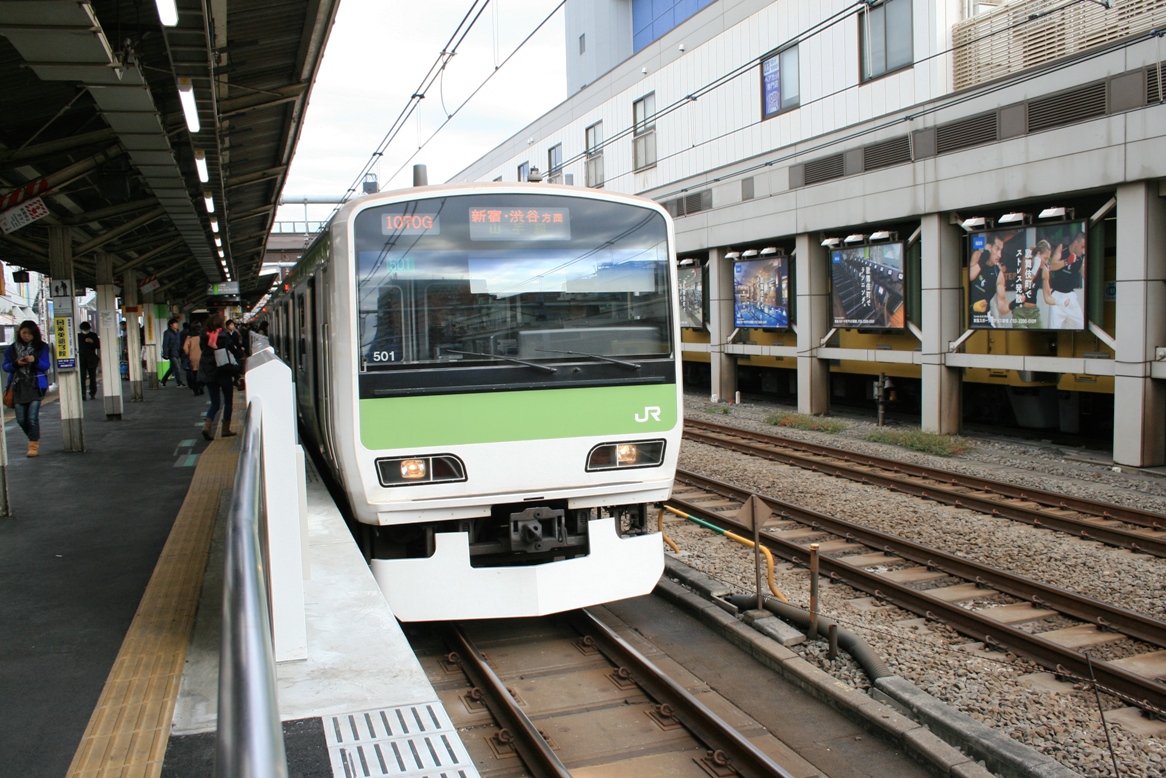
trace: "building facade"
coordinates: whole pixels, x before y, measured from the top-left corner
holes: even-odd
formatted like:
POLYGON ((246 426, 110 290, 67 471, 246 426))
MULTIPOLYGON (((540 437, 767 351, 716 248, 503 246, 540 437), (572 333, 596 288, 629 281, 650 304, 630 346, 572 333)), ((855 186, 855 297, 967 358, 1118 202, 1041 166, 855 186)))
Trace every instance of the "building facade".
MULTIPOLYGON (((825 413, 833 402, 863 402, 880 373, 892 377, 902 409, 917 413, 923 428, 949 434, 969 421, 1112 436, 1115 462, 1137 466, 1166 464, 1166 112, 1162 87, 1166 6, 1152 0, 1087 3, 1023 0, 991 5, 957 0, 886 0, 882 2, 718 0, 653 28, 651 42, 634 44, 634 8, 625 7, 617 43, 571 89, 569 99, 458 175, 456 180, 513 180, 524 163, 548 172, 549 179, 637 194, 665 203, 675 217, 684 305, 686 377, 725 399, 742 389, 795 397, 802 412, 825 413)), ((579 2, 568 2, 567 58, 605 34, 579 2)))

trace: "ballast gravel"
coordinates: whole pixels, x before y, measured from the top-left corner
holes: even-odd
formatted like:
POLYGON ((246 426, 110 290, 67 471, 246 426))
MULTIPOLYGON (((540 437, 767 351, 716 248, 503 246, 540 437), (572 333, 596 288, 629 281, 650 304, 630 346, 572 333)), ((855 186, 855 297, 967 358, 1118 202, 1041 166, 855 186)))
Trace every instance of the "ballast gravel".
MULTIPOLYGON (((1088 683, 1061 683, 1034 664, 988 649, 955 631, 892 606, 886 606, 849 587, 820 580, 819 611, 868 642, 898 674, 944 702, 1087 776, 1114 776, 1114 758, 1121 776, 1166 776, 1166 722, 1143 722, 1160 728, 1160 735, 1137 734, 1119 722, 1108 725, 1111 754, 1094 691, 1088 683)), ((679 467, 771 496, 1083 594, 1161 620, 1166 620, 1166 561, 869 486, 700 444, 684 442, 679 467)), ((717 405, 690 393, 684 405, 688 417, 1079 496, 1166 513, 1166 478, 1137 472, 1119 472, 1096 456, 1049 445, 974 438, 972 452, 948 459, 861 440, 875 424, 847 419, 850 428, 833 435, 771 426, 766 418, 790 408, 756 403, 717 405)), ((681 560, 742 592, 754 592, 756 578, 752 550, 671 515, 664 531, 680 548, 681 560)), ((809 642, 793 648, 823 670, 865 692, 871 685, 861 670, 844 652, 829 661, 825 642, 809 642)), ((776 586, 796 607, 809 607, 809 571, 779 563, 775 575, 776 586)), ((1126 640, 1093 650, 1095 658, 1109 660, 1146 650, 1126 640)), ((1120 699, 1101 693, 1101 706, 1109 714, 1126 707, 1120 699)))

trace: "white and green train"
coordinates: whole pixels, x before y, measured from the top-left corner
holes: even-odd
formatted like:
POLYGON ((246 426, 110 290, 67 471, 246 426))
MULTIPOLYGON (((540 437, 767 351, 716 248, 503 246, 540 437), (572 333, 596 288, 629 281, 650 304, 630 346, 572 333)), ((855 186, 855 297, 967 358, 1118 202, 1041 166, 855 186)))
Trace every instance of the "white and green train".
POLYGON ((293 369, 306 444, 317 449, 341 486, 373 573, 397 617, 406 621, 535 616, 650 592, 663 570, 663 549, 649 506, 670 496, 681 435, 681 369, 672 221, 664 209, 652 201, 595 190, 542 184, 467 184, 413 189, 364 197, 344 205, 308 250, 269 307, 274 347, 293 369))

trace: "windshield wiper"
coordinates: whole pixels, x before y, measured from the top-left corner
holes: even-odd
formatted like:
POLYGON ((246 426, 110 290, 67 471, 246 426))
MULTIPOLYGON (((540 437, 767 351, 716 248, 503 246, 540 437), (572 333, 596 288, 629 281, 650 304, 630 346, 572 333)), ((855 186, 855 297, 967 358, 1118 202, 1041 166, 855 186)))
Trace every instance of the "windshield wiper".
POLYGON ((501 360, 510 362, 534 368, 545 372, 552 373, 557 372, 557 368, 502 355, 459 350, 445 348, 442 352, 447 353, 456 354, 501 360))
POLYGON ((582 352, 563 350, 545 349, 537 348, 536 351, 551 353, 555 353, 584 356, 620 365, 632 369, 637 370, 641 369, 642 365, 636 363, 601 355, 582 352))

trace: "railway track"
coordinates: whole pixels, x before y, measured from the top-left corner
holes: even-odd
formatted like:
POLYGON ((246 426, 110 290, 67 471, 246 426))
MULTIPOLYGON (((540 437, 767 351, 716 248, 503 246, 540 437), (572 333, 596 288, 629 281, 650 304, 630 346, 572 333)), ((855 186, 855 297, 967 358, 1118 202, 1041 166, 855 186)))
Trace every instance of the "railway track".
POLYGON ((581 769, 585 775, 638 776, 649 774, 702 777, 726 775, 791 778, 818 774, 813 767, 795 756, 751 719, 687 674, 682 685, 586 611, 576 611, 551 618, 418 626, 428 634, 412 637, 424 666, 439 665, 437 688, 482 776, 568 776, 581 769), (446 652, 439 657, 425 654, 439 641, 446 652), (788 770, 778 760, 792 764, 788 770))
POLYGON ((965 508, 1129 550, 1166 558, 1166 515, 999 482, 987 479, 740 429, 700 420, 686 419, 684 437, 692 441, 729 449, 803 468, 914 495, 952 506, 965 508))
MULTIPOLYGON (((769 497, 757 495, 772 516, 759 538, 778 557, 808 567, 811 543, 818 543, 821 574, 929 619, 942 622, 990 648, 1004 649, 1029 659, 1061 676, 1086 681, 1094 677, 1100 687, 1147 711, 1162 715, 1166 706, 1166 623, 969 560, 769 497), (1105 652, 1118 657, 1111 662, 1095 658, 1090 652, 1105 652)), ((680 470, 669 506, 748 537, 753 531, 735 520, 734 515, 752 494, 743 488, 680 470)))

